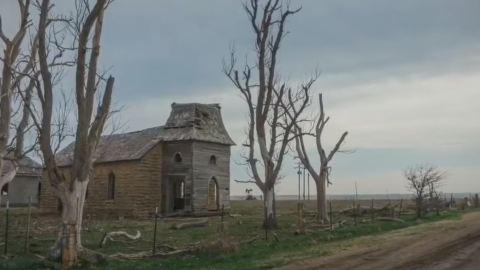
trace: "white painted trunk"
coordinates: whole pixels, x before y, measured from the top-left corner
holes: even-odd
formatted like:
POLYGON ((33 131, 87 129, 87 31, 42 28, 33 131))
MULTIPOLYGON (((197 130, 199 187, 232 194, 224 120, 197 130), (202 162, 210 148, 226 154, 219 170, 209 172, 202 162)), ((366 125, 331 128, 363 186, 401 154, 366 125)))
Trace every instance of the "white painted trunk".
POLYGON ((78 246, 76 242, 77 240, 77 213, 78 197, 73 193, 58 191, 60 193, 57 193, 61 199, 62 203, 62 223, 61 221, 57 242, 52 249, 50 254, 48 255, 48 259, 53 261, 60 262, 65 266, 70 266, 76 263, 78 246))
POLYGON ((267 189, 264 195, 265 197, 265 214, 266 216, 264 221, 263 228, 269 229, 275 229, 277 226, 275 212, 275 205, 274 188, 269 188, 271 189, 267 189))
POLYGON ((73 192, 67 194, 60 192, 59 196, 60 196, 62 203, 62 224, 58 236, 58 240, 52 250, 52 252, 49 256, 52 261, 62 261, 62 264, 67 267, 74 265, 77 260, 77 251, 82 248, 81 241, 81 232, 83 216, 83 211, 87 187, 89 182, 88 175, 84 182, 74 178, 73 187, 73 192), (66 251, 69 254, 65 254, 66 251))
POLYGON ((77 225, 77 247, 80 248, 82 247, 81 237, 84 207, 85 201, 86 192, 89 181, 89 177, 87 175, 87 178, 83 181, 78 181, 78 179, 75 179, 74 184, 74 193, 73 191, 72 196, 74 195, 77 199, 77 206, 76 211, 77 219, 76 217, 77 225))

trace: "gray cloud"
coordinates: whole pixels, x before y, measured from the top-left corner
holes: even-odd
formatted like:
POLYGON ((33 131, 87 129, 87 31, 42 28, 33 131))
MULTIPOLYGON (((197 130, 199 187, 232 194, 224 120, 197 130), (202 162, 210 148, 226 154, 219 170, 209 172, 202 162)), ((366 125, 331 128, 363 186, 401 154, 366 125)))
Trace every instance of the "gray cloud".
MULTIPOLYGON (((280 57, 280 69, 293 84, 308 76, 318 64, 323 74, 314 89, 324 91, 328 100, 328 111, 332 118, 326 140, 330 146, 343 130, 350 130, 349 146, 361 148, 355 155, 336 157, 333 176, 336 182, 330 191, 334 193, 351 192, 354 181, 361 181, 365 192, 383 191, 387 185, 403 189, 403 185, 398 179, 401 168, 417 162, 427 162, 451 169, 455 179, 479 179, 480 171, 472 169, 480 163, 478 144, 474 143, 480 131, 473 123, 480 110, 476 104, 480 71, 480 15, 480 2, 476 0, 425 0, 385 1, 379 0, 347 1, 293 0, 292 7, 303 6, 303 11, 292 17, 288 29, 290 33, 285 40, 280 57), (397 180, 389 183, 385 178, 397 180)), ((143 0, 139 1, 116 1, 106 14, 101 63, 106 67, 113 66, 111 73, 117 78, 115 99, 127 106, 121 117, 129 121, 130 131, 163 124, 168 115, 171 102, 222 102, 225 123, 237 144, 242 143, 246 109, 237 92, 221 71, 221 59, 228 55, 229 44, 235 40, 239 59, 252 50, 253 35, 239 0, 171 1, 143 0)), ((294 193, 296 182, 293 160, 289 157, 285 162, 283 171, 287 176, 282 184, 281 193, 294 193)), ((480 189, 474 182, 461 180, 448 186, 448 190, 480 189)), ((232 162, 232 178, 245 179, 244 168, 232 162)), ((72 8, 70 1, 55 1, 59 11, 64 12, 72 8)), ((6 7, 8 14, 1 12, 4 18, 16 12, 16 7, 9 0, 6 7)), ((232 193, 241 194, 244 187, 233 183, 232 193)), ((232 158, 239 161, 239 147, 234 147, 232 158)), ((11 29, 15 24, 12 16, 7 24, 11 29)), ((315 151, 312 145, 311 157, 316 161, 315 151)))

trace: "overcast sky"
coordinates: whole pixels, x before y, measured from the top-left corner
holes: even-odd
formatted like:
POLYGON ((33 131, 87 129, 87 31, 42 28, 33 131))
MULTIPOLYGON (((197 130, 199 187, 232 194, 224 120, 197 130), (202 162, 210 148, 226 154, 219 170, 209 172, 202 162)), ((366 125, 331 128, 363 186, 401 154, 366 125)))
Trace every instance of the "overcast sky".
MULTIPOLYGON (((443 189, 448 192, 480 192, 480 0, 415 0, 393 1, 373 0, 351 1, 292 0, 292 8, 303 6, 302 12, 291 17, 288 27, 289 33, 281 50, 279 67, 284 77, 289 77, 292 84, 306 79, 317 66, 323 73, 314 88, 316 93, 323 92, 326 111, 331 118, 326 128, 324 137, 326 152, 330 151, 344 130, 349 130, 346 147, 358 149, 354 155, 336 155, 333 161, 332 186, 327 190, 331 194, 354 193, 355 180, 361 193, 405 192, 405 183, 402 179, 402 167, 427 162, 450 172, 448 182, 443 189)), ((244 140, 246 105, 230 82, 221 71, 221 58, 228 55, 229 46, 234 40, 240 57, 251 51, 254 39, 240 0, 167 1, 151 0, 116 0, 106 13, 101 60, 102 67, 112 67, 111 74, 116 77, 115 99, 126 107, 121 113, 124 121, 128 120, 129 132, 163 124, 168 116, 171 102, 200 102, 221 104, 224 121, 230 135, 239 146, 244 140)), ((245 168, 235 163, 240 161, 240 146, 232 147, 231 176, 232 194, 244 194, 245 188, 252 188, 259 193, 255 186, 234 183, 233 179, 246 180, 245 168)), ((287 157, 282 172, 285 176, 280 187, 279 194, 297 194, 297 178, 292 157, 287 157)), ((15 0, 0 0, 0 11, 6 22, 6 31, 11 33, 16 25, 11 16, 17 12, 15 0)), ((58 9, 64 11, 73 8, 73 0, 56 1, 58 9)), ((314 145, 309 142, 311 160, 318 161, 314 145)))

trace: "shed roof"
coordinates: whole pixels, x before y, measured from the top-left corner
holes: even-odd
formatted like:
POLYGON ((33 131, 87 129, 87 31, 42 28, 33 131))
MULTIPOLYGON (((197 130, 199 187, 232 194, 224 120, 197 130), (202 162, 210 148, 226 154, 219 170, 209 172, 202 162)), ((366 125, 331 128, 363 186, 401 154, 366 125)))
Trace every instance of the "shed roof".
MULTIPOLYGON (((188 103, 181 104, 173 103, 170 115, 165 125, 127 133, 101 136, 98 146, 95 159, 96 164, 97 163, 132 160, 140 159, 144 155, 160 141, 170 142, 175 141, 193 140, 209 142, 228 145, 235 145, 226 130, 223 123, 220 111, 220 106, 217 104, 210 104, 188 103)), ((57 166, 70 166, 73 161, 73 154, 75 143, 73 142, 60 151, 56 156, 57 166)))
MULTIPOLYGON (((26 176, 41 176, 43 167, 41 167, 43 166, 32 159, 26 156, 24 157, 18 161, 18 168, 17 175, 26 176)), ((9 161, 5 161, 3 167, 2 174, 5 174, 12 169, 13 164, 9 161)))

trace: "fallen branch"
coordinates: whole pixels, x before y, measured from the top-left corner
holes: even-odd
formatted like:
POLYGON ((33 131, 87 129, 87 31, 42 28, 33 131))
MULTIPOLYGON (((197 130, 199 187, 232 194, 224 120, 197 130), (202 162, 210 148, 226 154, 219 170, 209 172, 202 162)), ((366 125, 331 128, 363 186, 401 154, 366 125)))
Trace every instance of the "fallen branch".
MULTIPOLYGON (((152 257, 154 257, 152 251, 144 251, 136 253, 130 254, 117 253, 113 255, 110 255, 109 258, 123 260, 121 259, 135 260, 152 257)), ((160 251, 156 252, 155 257, 160 257, 164 258, 173 256, 178 255, 182 255, 194 252, 197 248, 187 248, 189 249, 184 249, 176 250, 169 252, 162 252, 160 251)))
POLYGON ((209 221, 208 219, 204 219, 202 220, 191 222, 187 222, 173 225, 171 228, 172 229, 178 230, 181 229, 197 227, 203 227, 207 225, 209 221))
POLYGON ((133 236, 123 231, 111 232, 105 234, 103 238, 99 247, 102 247, 106 244, 107 240, 111 240, 109 241, 115 242, 115 240, 111 237, 118 236, 122 236, 127 238, 131 240, 136 240, 140 238, 141 236, 140 230, 139 232, 137 229, 137 234, 133 236))
POLYGON ((239 244, 249 244, 255 242, 258 238, 256 237, 254 238, 239 242, 239 244))

